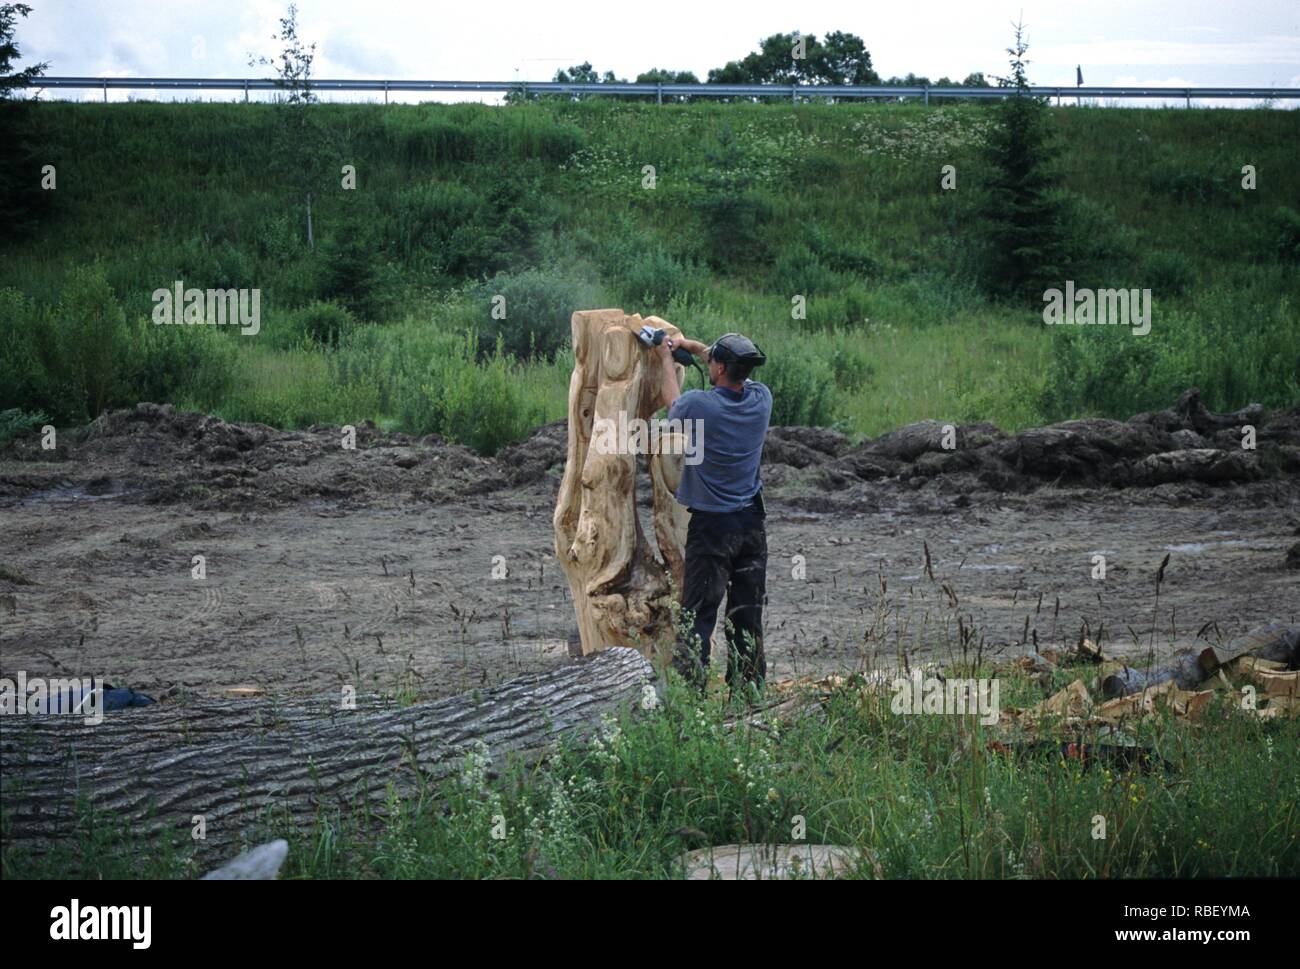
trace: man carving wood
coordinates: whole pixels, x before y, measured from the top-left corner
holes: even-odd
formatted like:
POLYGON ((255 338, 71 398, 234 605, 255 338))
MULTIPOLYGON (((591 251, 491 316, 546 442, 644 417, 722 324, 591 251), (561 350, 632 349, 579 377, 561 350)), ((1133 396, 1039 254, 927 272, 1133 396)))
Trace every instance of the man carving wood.
POLYGON ((682 337, 665 339, 655 350, 661 365, 660 404, 669 408, 668 419, 703 431, 703 461, 683 467, 675 498, 692 512, 686 542, 682 613, 690 629, 679 633, 672 664, 690 682, 702 690, 706 683, 711 637, 724 594, 726 598, 727 681, 734 692, 744 686, 761 693, 766 674, 762 629, 767 553, 760 461, 773 403, 770 389, 749 377, 766 359, 760 349, 744 336, 729 332, 710 346, 682 337), (671 351, 677 346, 706 359, 711 390, 681 391, 671 351))

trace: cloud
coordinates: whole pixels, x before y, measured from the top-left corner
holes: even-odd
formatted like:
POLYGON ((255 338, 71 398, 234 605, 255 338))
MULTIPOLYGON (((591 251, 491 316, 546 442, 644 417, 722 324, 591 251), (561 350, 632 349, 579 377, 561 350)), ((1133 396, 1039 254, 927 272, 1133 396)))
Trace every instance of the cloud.
POLYGON ((335 77, 366 76, 380 78, 398 78, 407 76, 400 53, 390 47, 373 44, 357 36, 335 34, 320 44, 320 74, 335 77))

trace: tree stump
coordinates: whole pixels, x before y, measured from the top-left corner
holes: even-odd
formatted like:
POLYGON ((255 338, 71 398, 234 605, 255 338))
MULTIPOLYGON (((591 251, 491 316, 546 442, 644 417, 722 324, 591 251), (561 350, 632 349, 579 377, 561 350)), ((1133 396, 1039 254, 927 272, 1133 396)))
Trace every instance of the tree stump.
MULTIPOLYGON (((682 587, 685 537, 690 514, 673 499, 681 475, 683 456, 680 438, 669 434, 647 444, 647 460, 653 497, 653 522, 658 554, 650 547, 636 513, 637 449, 593 446, 593 429, 617 428, 653 418, 661 372, 652 352, 636 336, 645 323, 680 339, 680 329, 660 318, 625 314, 620 308, 574 312, 571 323, 575 363, 569 391, 568 454, 554 517, 557 556, 571 584, 583 655, 618 646, 632 646, 660 665, 670 660, 675 633, 672 609, 682 587)), ((674 364, 679 382, 684 368, 674 364)))

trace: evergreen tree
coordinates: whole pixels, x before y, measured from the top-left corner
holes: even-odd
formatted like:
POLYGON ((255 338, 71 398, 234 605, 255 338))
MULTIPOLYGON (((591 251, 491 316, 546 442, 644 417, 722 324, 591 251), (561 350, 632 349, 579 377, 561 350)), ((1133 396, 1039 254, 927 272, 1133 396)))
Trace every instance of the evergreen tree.
POLYGON ((1028 48, 1022 23, 1015 24, 1015 45, 1009 48, 1011 75, 998 81, 1015 91, 996 105, 996 121, 986 147, 991 174, 983 204, 983 232, 987 250, 987 283, 993 293, 1010 296, 1024 295, 1040 291, 1060 278, 1064 256, 1064 212, 1053 166, 1060 149, 1054 142, 1046 99, 1031 96, 1027 79, 1025 54, 1028 48))
POLYGON ((18 18, 29 16, 31 9, 27 4, 0 3, 0 130, 4 133, 0 141, 0 223, 11 236, 23 236, 34 230, 54 193, 41 189, 42 165, 54 162, 38 149, 39 134, 31 101, 21 96, 21 90, 41 76, 48 65, 41 62, 16 71, 12 65, 22 57, 15 36, 18 18))

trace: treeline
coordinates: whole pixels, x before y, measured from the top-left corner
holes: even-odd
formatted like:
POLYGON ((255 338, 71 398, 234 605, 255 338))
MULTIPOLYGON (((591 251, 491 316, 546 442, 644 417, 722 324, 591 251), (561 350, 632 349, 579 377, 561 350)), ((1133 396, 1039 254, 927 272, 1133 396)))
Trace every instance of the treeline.
MULTIPOLYGON (((761 40, 757 49, 739 60, 731 60, 721 67, 709 70, 704 84, 758 84, 863 85, 962 87, 994 87, 982 72, 972 72, 958 82, 945 76, 933 82, 927 77, 911 73, 882 80, 872 65, 871 56, 862 38, 849 32, 833 31, 820 40, 816 35, 793 32, 773 34, 761 40)), ((598 72, 589 61, 556 71, 552 81, 562 83, 603 84, 629 82, 612 71, 598 72)), ((656 68, 637 74, 632 83, 697 84, 702 83, 693 71, 656 68)), ((510 92, 507 101, 536 100, 541 95, 525 94, 522 84, 519 90, 510 92)), ((615 95, 628 100, 645 100, 649 95, 615 95)), ((690 101, 690 95, 672 95, 674 101, 690 101)), ((1000 86, 1010 83, 998 78, 1000 86)))

